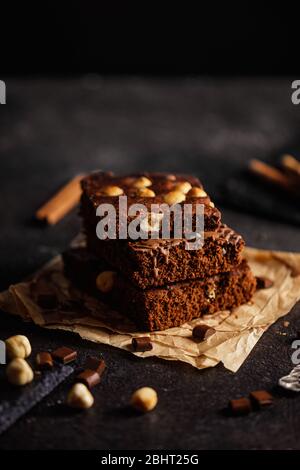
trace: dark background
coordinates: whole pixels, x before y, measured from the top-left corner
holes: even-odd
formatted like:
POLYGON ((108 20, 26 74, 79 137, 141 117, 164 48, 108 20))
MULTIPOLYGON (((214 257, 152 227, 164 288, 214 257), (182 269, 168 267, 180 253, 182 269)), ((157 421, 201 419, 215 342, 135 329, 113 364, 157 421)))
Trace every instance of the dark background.
MULTIPOLYGON (((293 219, 272 216, 268 208, 274 199, 267 188, 264 194, 265 210, 260 212, 261 200, 240 204, 240 196, 229 197, 225 184, 233 178, 242 192, 246 183, 238 177, 253 157, 275 162, 283 151, 299 152, 300 108, 291 103, 291 80, 299 79, 296 41, 297 15, 292 6, 283 10, 243 2, 232 10, 213 4, 210 13, 201 6, 195 13, 191 7, 178 8, 172 3, 166 12, 159 4, 143 4, 141 11, 116 4, 110 13, 90 1, 57 6, 47 1, 34 8, 15 6, 2 29, 1 69, 7 85, 7 105, 0 107, 0 185, 1 189, 0 288, 4 289, 27 276, 56 254, 65 249, 80 227, 77 211, 70 214, 55 227, 40 228, 32 220, 35 210, 71 177, 79 172, 100 168, 118 171, 154 170, 191 172, 200 177, 212 198, 222 210, 224 221, 240 232, 249 245, 280 250, 300 250, 299 224, 293 219)), ((80 364, 87 354, 103 353, 109 367, 100 386, 95 389, 95 406, 86 413, 70 413, 62 406, 70 383, 65 383, 0 438, 0 449, 216 449, 299 449, 299 398, 282 393, 277 386, 278 378, 291 370, 291 343, 300 328, 299 305, 286 318, 291 325, 285 329, 281 319, 265 334, 238 372, 234 375, 221 366, 200 372, 187 365, 151 359, 142 360, 115 349, 82 341, 72 334, 46 331, 1 314, 0 327, 1 339, 17 333, 29 335, 35 353, 42 349, 52 349, 64 344, 78 349, 80 364), (229 417, 223 413, 229 399, 239 397, 259 388, 270 389, 276 398, 274 408, 242 418, 229 417), (129 411, 127 405, 132 392, 141 385, 153 386, 159 393, 159 406, 146 416, 137 416, 129 411)), ((284 214, 294 214, 290 201, 281 195, 284 214)), ((248 193, 256 196, 258 189, 252 182, 248 193)))
POLYGON ((0 36, 1 42, 1 72, 20 74, 71 74, 85 72, 97 72, 103 74, 146 74, 154 75, 211 74, 223 75, 258 74, 286 75, 299 72, 298 47, 299 9, 296 2, 273 3, 248 1, 236 2, 108 2, 87 1, 59 2, 46 0, 42 3, 35 1, 21 2, 13 1, 3 5, 0 36))

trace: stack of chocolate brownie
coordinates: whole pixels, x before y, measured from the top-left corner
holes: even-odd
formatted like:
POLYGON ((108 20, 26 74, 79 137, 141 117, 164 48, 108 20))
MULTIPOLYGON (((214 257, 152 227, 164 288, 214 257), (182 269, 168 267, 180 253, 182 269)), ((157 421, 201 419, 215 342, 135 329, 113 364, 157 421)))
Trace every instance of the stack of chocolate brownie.
POLYGON ((86 239, 86 247, 70 249, 63 255, 66 275, 78 287, 100 298, 132 319, 140 330, 149 331, 162 330, 180 325, 204 314, 210 314, 220 310, 230 309, 250 300, 256 288, 256 281, 247 263, 242 256, 244 242, 241 236, 221 222, 221 215, 204 190, 199 180, 191 176, 150 173, 118 177, 110 173, 96 172, 82 179, 81 213, 86 239), (119 238, 102 240, 97 237, 96 228, 99 218, 96 214, 97 207, 104 203, 111 203, 115 207, 117 216, 117 230, 122 216, 119 212, 119 199, 120 195, 126 195, 128 207, 132 204, 139 203, 150 209, 152 203, 190 203, 194 209, 197 204, 204 204, 204 243, 201 249, 195 250, 186 250, 186 240, 173 238, 165 239, 132 240, 119 238))

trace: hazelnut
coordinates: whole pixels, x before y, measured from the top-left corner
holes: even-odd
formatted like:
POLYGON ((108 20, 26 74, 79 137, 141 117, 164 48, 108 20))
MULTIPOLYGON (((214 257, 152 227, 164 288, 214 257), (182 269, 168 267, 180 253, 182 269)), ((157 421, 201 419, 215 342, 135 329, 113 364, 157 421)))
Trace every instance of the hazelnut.
POLYGON ((147 216, 142 219, 140 223, 140 227, 142 231, 147 232, 157 232, 160 230, 161 222, 164 216, 162 213, 157 213, 153 212, 148 214, 148 218, 147 216))
POLYGON ((73 408, 82 409, 87 409, 93 406, 94 402, 94 400, 93 396, 89 390, 88 390, 87 386, 82 383, 77 383, 72 386, 72 387, 68 394, 67 399, 67 405, 73 408))
POLYGON ((152 185, 152 182, 147 177, 143 176, 138 178, 133 182, 132 186, 139 189, 148 187, 152 185))
POLYGON ((119 196, 123 194, 124 193, 123 189, 117 186, 107 186, 102 189, 102 193, 107 196, 119 196))
POLYGON ((209 204, 210 206, 210 207, 214 208, 215 206, 215 205, 211 200, 209 204))
POLYGON ((180 182, 175 185, 174 189, 184 194, 187 194, 192 188, 191 184, 188 182, 180 182))
POLYGON ((32 370, 28 363, 22 358, 14 358, 9 364, 6 369, 7 378, 10 383, 14 385, 20 386, 25 385, 33 381, 34 375, 32 370))
POLYGON ((176 181, 176 176, 172 174, 168 174, 166 177, 167 180, 170 181, 174 181, 172 182, 176 181))
POLYGON ((201 188, 197 187, 193 187, 188 193, 188 197, 206 197, 207 195, 207 193, 201 188))
POLYGON ((186 197, 185 196, 182 192, 178 191, 172 191, 164 195, 164 199, 167 204, 171 205, 182 202, 184 201, 186 197))
POLYGON ((147 387, 143 387, 141 388, 136 390, 133 394, 131 400, 131 405, 137 410, 145 413, 146 412, 153 410, 156 406, 158 401, 157 393, 156 392, 153 388, 147 387))
POLYGON ((22 335, 17 335, 9 338, 5 341, 7 354, 10 359, 18 358, 22 358, 23 359, 28 357, 31 353, 31 346, 29 341, 27 337, 22 335))
POLYGON ((155 192, 150 189, 146 188, 140 188, 138 192, 138 195, 142 197, 155 197, 155 192))
POLYGON ((103 271, 97 276, 96 281, 96 287, 103 293, 107 293, 111 291, 112 290, 116 273, 112 271, 103 271))
POLYGON ((216 292, 214 288, 211 288, 207 290, 207 296, 210 300, 214 300, 216 296, 216 292))

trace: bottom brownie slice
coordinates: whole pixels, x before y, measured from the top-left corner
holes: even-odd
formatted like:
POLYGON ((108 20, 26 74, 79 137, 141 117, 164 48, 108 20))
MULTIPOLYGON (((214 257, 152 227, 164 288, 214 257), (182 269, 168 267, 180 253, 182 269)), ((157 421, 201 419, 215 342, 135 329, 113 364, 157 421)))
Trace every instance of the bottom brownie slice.
POLYGON ((230 309, 250 300, 256 288, 256 281, 245 259, 232 271, 203 279, 181 282, 162 287, 143 290, 133 285, 117 272, 113 273, 107 263, 91 254, 84 248, 74 248, 63 253, 64 266, 66 275, 74 285, 87 292, 98 297, 113 306, 133 320, 139 329, 150 331, 161 330, 180 325, 204 314, 211 314, 220 310, 230 309), (100 273, 106 273, 99 277, 100 273))

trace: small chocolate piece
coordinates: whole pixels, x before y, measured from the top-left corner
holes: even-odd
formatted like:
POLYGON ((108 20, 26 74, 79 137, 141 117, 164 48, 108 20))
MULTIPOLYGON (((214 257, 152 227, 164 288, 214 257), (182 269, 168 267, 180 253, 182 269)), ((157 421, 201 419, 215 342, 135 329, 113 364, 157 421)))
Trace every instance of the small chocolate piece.
POLYGON ((153 349, 153 345, 152 345, 150 337, 146 336, 147 337, 141 337, 133 338, 132 341, 132 346, 133 350, 137 352, 141 352, 148 351, 153 349))
POLYGON ((251 410, 251 403, 250 399, 246 398, 241 398, 237 399, 231 400, 229 402, 229 408, 232 414, 237 416, 244 415, 248 414, 251 410))
POLYGON ((269 406, 274 403, 273 402, 273 396, 268 392, 264 390, 257 390, 259 391, 254 391, 250 393, 250 397, 256 407, 261 408, 268 406, 269 406))
POLYGON ((48 352, 39 352, 36 356, 36 363, 39 368, 43 370, 48 370, 52 368, 53 366, 53 360, 51 354, 48 352))
POLYGON ((192 331, 193 338, 201 341, 205 340, 209 337, 215 333, 215 330, 207 325, 203 324, 202 325, 198 325, 193 328, 193 333, 192 331))
POLYGON ((55 294, 49 293, 42 293, 44 294, 39 294, 37 298, 37 302, 39 306, 45 309, 55 309, 58 305, 58 300, 55 294))
POLYGON ((56 360, 64 364, 70 363, 70 362, 74 361, 77 357, 77 352, 67 347, 61 347, 52 352, 52 357, 56 360))
POLYGON ((256 283, 257 289, 264 289, 271 288, 274 284, 274 282, 269 279, 264 277, 256 276, 256 283))
POLYGON ((90 389, 92 388, 100 382, 100 377, 99 373, 94 370, 88 369, 86 369, 77 376, 76 379, 78 382, 82 382, 83 383, 90 389))
POLYGON ((92 356, 89 356, 86 361, 85 365, 86 369, 89 369, 97 372, 99 374, 100 378, 106 367, 105 361, 101 358, 97 358, 92 356))

